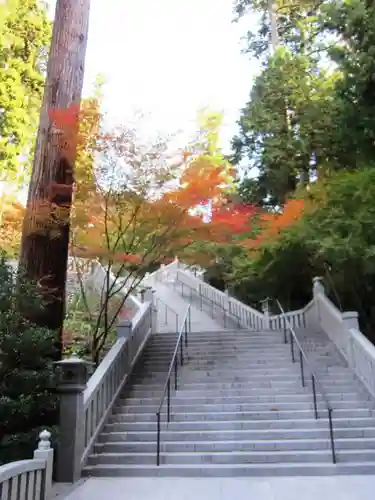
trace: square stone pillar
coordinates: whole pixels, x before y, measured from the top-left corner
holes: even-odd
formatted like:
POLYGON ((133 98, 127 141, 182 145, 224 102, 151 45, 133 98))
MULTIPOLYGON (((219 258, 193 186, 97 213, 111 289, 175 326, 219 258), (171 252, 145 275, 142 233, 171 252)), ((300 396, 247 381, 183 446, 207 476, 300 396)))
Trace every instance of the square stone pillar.
POLYGON ((269 310, 270 308, 269 303, 269 299, 267 298, 261 302, 262 310, 263 313, 265 317, 264 322, 264 328, 265 330, 269 330, 270 328, 270 319, 269 321, 270 314, 269 310))
POLYGON ((324 281, 323 277, 314 277, 313 280, 313 297, 320 293, 324 295, 325 293, 324 281))
POLYGON ((355 329, 359 330, 358 312, 356 311, 347 311, 342 313, 342 319, 345 326, 349 329, 355 329))
POLYGON ((54 364, 60 369, 58 388, 60 399, 59 442, 57 453, 57 467, 56 476, 57 482, 73 483, 79 479, 81 475, 81 460, 84 452, 85 428, 84 402, 83 395, 86 386, 88 374, 88 363, 77 357, 71 357, 60 361, 54 364))

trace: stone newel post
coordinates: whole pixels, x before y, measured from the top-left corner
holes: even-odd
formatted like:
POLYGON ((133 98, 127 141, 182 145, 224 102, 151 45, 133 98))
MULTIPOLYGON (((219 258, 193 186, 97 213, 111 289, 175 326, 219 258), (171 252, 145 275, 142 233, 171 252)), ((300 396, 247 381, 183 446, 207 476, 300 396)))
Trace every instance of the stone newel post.
POLYGON ((265 317, 265 323, 264 327, 267 331, 270 327, 270 322, 269 318, 270 316, 269 303, 269 299, 267 298, 263 300, 261 304, 262 306, 262 310, 265 317))
POLYGON ((356 311, 347 311, 342 313, 342 319, 345 326, 349 329, 355 329, 359 330, 358 312, 356 311))
POLYGON ((152 302, 153 300, 154 295, 153 290, 151 286, 147 286, 144 293, 144 302, 152 302))
POLYGON ((127 319, 121 319, 118 323, 116 328, 117 338, 128 338, 131 336, 132 326, 132 321, 127 319))
POLYGON ((313 280, 313 297, 317 296, 318 293, 325 294, 325 289, 323 279, 322 277, 314 277, 313 280))
POLYGON ((57 482, 75 482, 80 478, 81 472, 81 461, 84 449, 85 416, 84 413, 84 388, 85 390, 88 374, 88 363, 83 360, 73 356, 55 363, 61 369, 61 374, 58 386, 58 390, 60 394, 60 417, 59 421, 60 435, 57 457, 57 482))
POLYGON ((51 447, 51 434, 48 430, 43 430, 39 435, 38 448, 34 452, 34 459, 44 460, 46 464, 44 479, 44 491, 43 489, 41 500, 49 500, 51 492, 52 485, 53 467, 53 461, 54 451, 51 447))

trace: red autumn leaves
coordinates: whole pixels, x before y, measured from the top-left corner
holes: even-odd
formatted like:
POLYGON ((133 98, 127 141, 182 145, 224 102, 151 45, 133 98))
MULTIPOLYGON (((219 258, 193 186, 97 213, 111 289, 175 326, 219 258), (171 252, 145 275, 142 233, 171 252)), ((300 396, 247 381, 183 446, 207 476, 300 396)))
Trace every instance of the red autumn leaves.
POLYGON ((67 108, 63 109, 57 108, 52 108, 48 111, 48 115, 53 127, 54 131, 59 134, 60 144, 65 152, 66 157, 69 163, 73 162, 75 158, 79 137, 79 128, 80 106, 79 104, 72 104, 67 108))

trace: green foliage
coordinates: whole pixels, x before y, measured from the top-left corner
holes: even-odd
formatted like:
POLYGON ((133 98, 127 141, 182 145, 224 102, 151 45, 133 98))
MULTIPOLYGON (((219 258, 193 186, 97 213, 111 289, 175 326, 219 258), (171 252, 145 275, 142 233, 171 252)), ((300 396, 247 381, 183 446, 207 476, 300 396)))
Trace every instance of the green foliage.
POLYGON ((375 5, 371 2, 365 2, 358 0, 344 2, 336 1, 326 5, 323 19, 325 26, 338 38, 340 43, 332 44, 329 49, 330 58, 338 65, 343 77, 337 84, 337 108, 335 129, 337 130, 338 141, 336 142, 335 153, 342 166, 353 169, 359 166, 366 166, 373 160, 375 151, 375 118, 372 110, 375 103, 375 85, 374 81, 375 63, 375 5))
POLYGON ((262 14, 263 23, 258 34, 251 34, 249 41, 249 51, 254 55, 253 47, 263 47, 262 56, 266 58, 262 72, 254 82, 249 101, 243 109, 239 120, 240 134, 233 139, 234 158, 237 163, 244 163, 250 170, 256 168, 259 172, 255 181, 251 181, 248 189, 239 189, 261 204, 265 199, 270 206, 280 205, 295 188, 299 181, 307 182, 315 176, 323 177, 336 170, 351 170, 368 165, 373 159, 375 151, 375 119, 372 110, 375 104, 375 89, 373 76, 375 71, 375 5, 357 0, 348 2, 336 1, 308 1, 288 2, 281 0, 275 1, 279 46, 275 54, 271 55, 268 49, 270 44, 269 2, 248 0, 237 0, 235 10, 240 17, 254 11, 262 14))
MULTIPOLYGON (((97 361, 101 359, 104 350, 112 345, 116 339, 116 325, 115 320, 121 308, 122 312, 127 308, 122 305, 122 300, 119 294, 110 294, 106 295, 104 300, 106 304, 100 305, 100 295, 91 289, 87 289, 83 295, 79 290, 72 296, 68 302, 63 332, 64 355, 71 355, 73 354, 91 361, 97 361), (107 332, 105 327, 104 308, 106 309, 110 326, 107 332)), ((115 289, 119 288, 118 282, 115 289)))
POLYGON ((326 268, 327 284, 332 287, 333 298, 340 301, 342 307, 347 310, 358 310, 363 328, 371 340, 375 342, 375 310, 373 304, 373 299, 375 291, 375 229, 373 221, 375 214, 375 174, 374 165, 352 173, 344 173, 333 177, 320 188, 312 191, 312 197, 324 201, 317 210, 303 221, 301 235, 309 249, 314 260, 314 265, 326 268))
POLYGON ((32 456, 32 452, 36 446, 39 432, 44 428, 50 428, 57 423, 57 399, 54 393, 54 374, 51 360, 54 359, 57 334, 44 328, 37 327, 22 317, 19 311, 26 307, 34 308, 41 306, 37 288, 29 283, 21 276, 17 281, 11 266, 7 264, 5 258, 1 255, 0 262, 0 420, 0 463, 32 456))
POLYGON ((251 303, 257 304, 266 296, 277 297, 291 308, 301 307, 310 296, 313 275, 325 275, 329 293, 340 308, 359 310, 362 329, 374 342, 375 310, 373 306, 374 286, 374 196, 375 116, 373 112, 375 105, 375 6, 373 2, 331 0, 290 2, 279 0, 274 1, 279 41, 277 50, 270 54, 270 3, 263 0, 236 0, 235 7, 236 16, 258 13, 261 19, 259 31, 248 34, 248 53, 264 60, 262 71, 255 81, 248 102, 241 112, 239 123, 240 134, 233 139, 233 156, 235 163, 248 168, 249 174, 237 186, 237 196, 246 203, 253 203, 268 211, 278 210, 288 196, 303 197, 315 208, 298 223, 240 259, 233 257, 225 276, 226 285, 231 284, 238 296, 251 303))
POLYGON ((330 154, 331 142, 327 132, 332 126, 331 112, 332 108, 332 97, 336 76, 325 71, 314 72, 314 63, 304 54, 294 54, 288 49, 280 48, 273 57, 269 59, 268 66, 255 81, 249 102, 243 110, 239 121, 240 135, 234 139, 235 156, 238 161, 248 158, 250 168, 256 168, 259 172, 256 180, 245 180, 245 185, 240 187, 240 192, 250 187, 250 197, 247 201, 259 203, 264 199, 272 206, 281 205, 296 188, 301 172, 306 172, 308 181, 311 174, 326 168, 330 154))
POLYGON ((226 285, 231 287, 236 296, 248 303, 259 306, 261 300, 267 297, 277 298, 289 309, 297 309, 305 305, 311 298, 312 278, 316 276, 324 276, 328 293, 337 306, 345 310, 359 310, 362 330, 375 343, 375 309, 373 303, 375 291, 375 227, 373 221, 375 217, 375 169, 372 165, 359 171, 337 173, 311 186, 305 194, 309 209, 297 224, 283 230, 278 238, 264 244, 246 256, 233 256, 225 277, 226 285))
MULTIPOLYGON (((2 167, 2 173, 8 181, 12 175, 23 176, 19 165, 23 163, 27 173, 37 127, 39 114, 44 85, 44 75, 47 52, 51 35, 51 24, 48 19, 46 9, 39 0, 13 1, 2 7, 1 17, 0 46, 0 159, 2 167)), ((21 176, 20 181, 25 181, 21 176)))

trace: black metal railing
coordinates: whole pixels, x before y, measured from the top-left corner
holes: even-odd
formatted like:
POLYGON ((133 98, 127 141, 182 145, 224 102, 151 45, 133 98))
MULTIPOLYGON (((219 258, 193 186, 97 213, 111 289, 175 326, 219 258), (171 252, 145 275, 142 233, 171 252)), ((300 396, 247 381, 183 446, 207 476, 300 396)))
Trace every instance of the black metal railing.
POLYGON ((172 373, 174 373, 174 389, 178 391, 178 374, 179 360, 180 362, 180 368, 184 363, 184 348, 186 349, 188 345, 188 334, 191 330, 191 307, 189 303, 180 328, 174 352, 170 364, 160 403, 156 413, 157 427, 157 467, 160 463, 161 427, 161 414, 165 399, 167 396, 167 421, 169 424, 171 417, 171 385, 172 373))
POLYGON ((333 416, 332 418, 333 409, 329 402, 325 392, 304 351, 293 328, 290 323, 284 310, 280 302, 276 299, 276 303, 281 313, 284 333, 284 342, 288 344, 288 330, 289 332, 289 338, 291 350, 292 363, 296 362, 295 345, 300 353, 297 355, 299 359, 301 378, 302 387, 306 387, 306 379, 305 366, 307 366, 309 370, 311 378, 315 420, 319 418, 316 389, 318 387, 328 412, 329 430, 332 459, 333 463, 336 464, 336 456, 333 426, 333 416))
POLYGON ((209 297, 206 296, 201 293, 201 286, 199 286, 198 290, 181 281, 176 277, 174 284, 175 291, 179 284, 181 296, 188 299, 191 304, 195 303, 202 312, 205 305, 212 318, 216 318, 223 321, 224 328, 228 327, 230 322, 232 323, 233 327, 242 328, 241 319, 234 312, 229 310, 209 297), (219 318, 216 313, 220 311, 219 318), (184 292, 187 291, 187 294, 184 292))
POLYGON ((167 304, 161 299, 160 298, 156 298, 156 306, 158 313, 158 317, 159 315, 159 311, 161 316, 163 316, 164 320, 164 325, 167 325, 170 317, 174 318, 175 328, 177 333, 179 330, 179 314, 171 307, 167 304))

